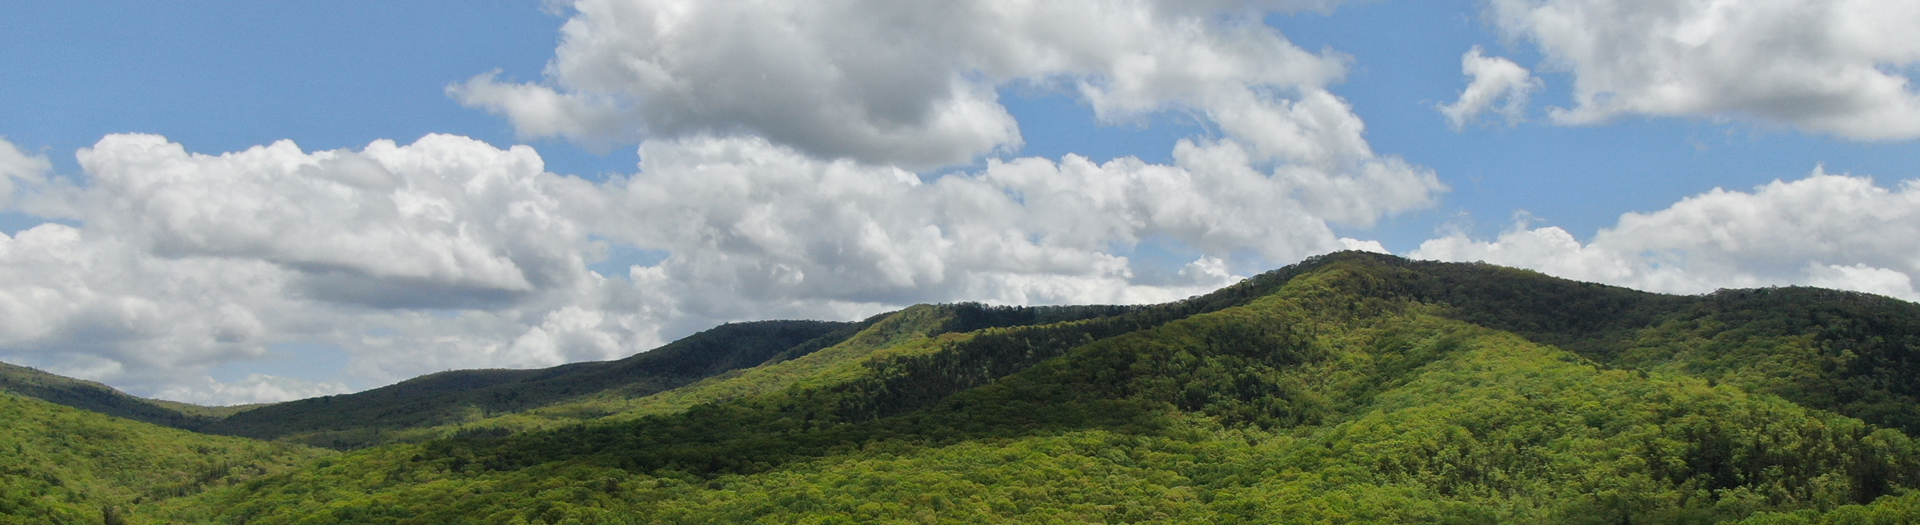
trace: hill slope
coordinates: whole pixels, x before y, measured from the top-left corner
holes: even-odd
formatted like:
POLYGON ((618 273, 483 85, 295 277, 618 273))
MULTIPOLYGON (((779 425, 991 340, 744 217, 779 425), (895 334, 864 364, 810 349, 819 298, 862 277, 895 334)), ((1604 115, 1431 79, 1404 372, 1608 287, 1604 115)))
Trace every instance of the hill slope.
POLYGON ((723 325, 621 360, 570 364, 541 370, 463 370, 438 373, 363 392, 281 403, 252 410, 204 425, 203 432, 290 441, 337 449, 350 449, 398 441, 417 441, 456 434, 493 434, 568 424, 605 416, 641 412, 642 406, 663 406, 653 395, 699 382, 703 385, 671 396, 683 402, 730 395, 730 385, 752 384, 747 390, 767 388, 765 370, 731 382, 735 372, 763 365, 774 371, 834 360, 812 356, 818 351, 847 358, 907 334, 918 336, 1067 320, 1127 311, 1130 307, 1095 306, 1015 308, 965 304, 885 314, 857 323, 810 321, 763 321, 723 325))
POLYGON ((1721 291, 1701 296, 1669 296, 1559 279, 1528 271, 1483 265, 1408 261, 1387 256, 1344 254, 1357 269, 1355 291, 1368 297, 1399 298, 1446 306, 1443 316, 1522 335, 1534 341, 1569 349, 1603 366, 1682 373, 1710 380, 1732 382, 1750 389, 1920 435, 1920 332, 1920 305, 1876 295, 1802 287, 1721 291))
POLYGON ((155 505, 171 499, 288 471, 331 453, 299 446, 199 434, 67 407, 9 393, 0 393, 0 464, 0 524, 123 523, 134 505, 155 505))
POLYGON ((470 437, 367 449, 312 468, 146 510, 188 521, 267 523, 602 523, 942 521, 1624 523, 1796 523, 1913 516, 1919 507, 1920 447, 1900 429, 1915 407, 1907 401, 1917 305, 1857 294, 1795 289, 1674 297, 1579 283, 1498 267, 1411 262, 1369 253, 1324 256, 1191 301, 1034 323, 949 331, 929 328, 947 314, 932 306, 905 310, 828 349, 638 400, 638 413, 502 437, 470 437))

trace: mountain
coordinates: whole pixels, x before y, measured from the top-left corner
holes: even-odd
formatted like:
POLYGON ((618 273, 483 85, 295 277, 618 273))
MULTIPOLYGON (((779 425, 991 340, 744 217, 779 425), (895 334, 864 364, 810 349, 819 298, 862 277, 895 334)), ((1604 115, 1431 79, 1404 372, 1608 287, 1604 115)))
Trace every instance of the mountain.
POLYGON ((1408 261, 1385 256, 1345 255, 1350 264, 1366 270, 1351 273, 1363 296, 1401 299, 1442 306, 1441 316, 1512 333, 1574 352, 1600 366, 1682 374, 1717 382, 1732 382, 1748 390, 1781 396, 1797 403, 1920 435, 1920 354, 1920 305, 1872 294, 1803 287, 1726 290, 1700 296, 1671 296, 1558 279, 1533 272, 1487 265, 1408 261))
MULTIPOLYGON (((1697 296, 1651 294, 1487 265, 1424 262, 1346 251, 1318 257, 1188 300, 1153 306, 1012 308, 975 305, 920 305, 835 329, 783 350, 741 343, 767 358, 652 393, 614 389, 554 396, 543 406, 423 428, 417 437, 319 459, 299 468, 130 509, 126 519, 162 523, 865 523, 869 522, 1460 523, 1920 523, 1919 405, 1920 305, 1871 295, 1806 288, 1735 290, 1697 296)), ((531 380, 520 372, 474 372, 417 379, 411 399, 482 392, 531 380)), ((308 403, 292 414, 325 421, 329 407, 308 403)), ((430 415, 451 402, 401 412, 430 415)))
POLYGON ((567 424, 629 412, 635 401, 716 376, 732 377, 731 372, 805 358, 816 351, 839 347, 884 322, 876 332, 899 330, 955 332, 1078 318, 1129 309, 1112 306, 1018 308, 965 304, 936 307, 941 313, 921 319, 911 315, 886 315, 855 323, 812 321, 768 321, 726 324, 621 360, 570 364, 541 370, 461 370, 433 374, 364 392, 279 403, 240 413, 205 425, 202 432, 289 441, 343 450, 396 441, 416 441, 454 434, 497 433, 503 428, 517 430, 567 424), (917 319, 913 327, 902 327, 906 319, 917 319))

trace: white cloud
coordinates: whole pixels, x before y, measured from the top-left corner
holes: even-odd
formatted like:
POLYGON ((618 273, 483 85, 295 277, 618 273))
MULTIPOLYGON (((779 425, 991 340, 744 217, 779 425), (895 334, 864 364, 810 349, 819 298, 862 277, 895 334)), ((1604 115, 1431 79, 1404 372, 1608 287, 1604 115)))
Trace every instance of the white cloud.
POLYGON ((996 87, 1009 83, 1071 86, 1086 98, 1103 120, 1124 120, 1175 105, 1201 109, 1265 152, 1289 157, 1367 154, 1357 139, 1359 121, 1321 89, 1344 75, 1344 57, 1313 54, 1294 46, 1257 18, 1260 10, 1328 9, 1334 1, 1158 3, 1123 0, 903 3, 878 0, 747 2, 577 0, 544 84, 504 84, 488 73, 448 89, 462 103, 503 114, 526 136, 562 135, 586 143, 621 143, 641 137, 672 138, 711 134, 751 133, 823 158, 849 158, 916 169, 966 162, 973 156, 1022 144, 1017 123, 997 101, 996 87))
POLYGON ((1911 67, 1920 61, 1920 41, 1911 34, 1920 24, 1920 3, 1904 0, 1779 0, 1759 1, 1703 0, 1623 2, 1613 0, 1492 0, 1491 8, 1504 34, 1536 43, 1551 65, 1573 72, 1575 108, 1552 110, 1554 121, 1569 124, 1593 123, 1628 114, 1756 119, 1862 140, 1890 140, 1920 137, 1920 95, 1913 87, 1911 67))
POLYGON ((1361 240, 1349 238, 1339 238, 1343 250, 1351 250, 1362 251, 1385 254, 1392 254, 1381 243, 1375 240, 1361 240))
MULTIPOLYGON (((606 206, 619 223, 594 228, 620 241, 674 253, 658 267, 667 282, 722 286, 741 297, 758 300, 799 296, 887 304, 967 298, 1016 303, 1115 302, 1146 291, 1125 284, 1132 275, 1128 261, 1111 253, 1153 235, 1174 239, 1219 258, 1250 248, 1269 260, 1291 260, 1343 246, 1327 225, 1330 216, 1368 222, 1380 214, 1425 204, 1439 183, 1426 171, 1383 169, 1360 176, 1339 176, 1299 169, 1263 173, 1249 166, 1250 155, 1237 142, 1179 143, 1175 165, 1152 165, 1128 157, 1098 165, 1075 155, 1056 161, 1034 158, 990 162, 982 172, 944 176, 929 182, 896 168, 868 168, 848 161, 821 161, 759 138, 653 141, 642 147, 643 167, 606 206), (1364 192, 1387 197, 1370 200, 1355 194, 1364 192), (1394 203, 1393 194, 1418 196, 1394 203)), ((1159 295, 1183 297, 1192 290, 1181 289, 1159 295)))
POLYGON ((1325 89, 1346 73, 1343 55, 1302 51, 1258 19, 1262 10, 1327 9, 1332 1, 1161 3, 1102 0, 1018 3, 584 1, 576 2, 545 84, 512 84, 484 74, 448 90, 464 102, 504 114, 526 135, 562 134, 587 143, 639 142, 640 170, 599 183, 549 173, 532 147, 499 148, 460 136, 430 135, 406 146, 382 139, 360 150, 304 151, 287 141, 226 154, 200 155, 155 135, 111 135, 78 154, 84 175, 40 182, 17 207, 81 225, 45 225, 8 239, 0 252, 0 314, 0 356, 176 399, 242 402, 323 390, 340 381, 369 386, 450 368, 542 366, 623 356, 720 322, 772 318, 850 319, 919 302, 981 301, 1018 304, 1157 302, 1185 297, 1234 282, 1236 268, 1263 267, 1341 248, 1383 249, 1377 242, 1340 238, 1334 226, 1367 227, 1384 217, 1429 205, 1445 188, 1431 170, 1373 152, 1351 106, 1325 89), (1221 135, 1179 141, 1167 166, 1126 157, 1098 165, 1080 156, 990 159, 969 171, 926 177, 914 172, 1020 143, 1016 124, 994 98, 1008 82, 1075 90, 1104 121, 1120 122, 1175 108, 1211 118, 1221 135), (291 343, 336 347, 347 353, 346 378, 266 378, 225 385, 205 379, 214 365, 271 357, 269 348, 291 343), (1198 252, 1186 266, 1139 272, 1128 252, 1147 239, 1198 252), (613 245, 667 254, 664 260, 604 276, 587 268, 613 245))
POLYGON ((228 260, 190 260, 155 258, 118 239, 91 237, 81 229, 50 222, 9 236, 0 235, 0 347, 7 355, 36 357, 31 360, 49 370, 144 388, 181 377, 172 373, 183 366, 260 356, 260 338, 267 334, 263 322, 288 312, 278 294, 288 276, 271 265, 252 261, 228 260))
POLYGON ((206 376, 197 384, 190 387, 183 385, 172 386, 158 392, 156 396, 160 398, 207 405, 230 405, 277 402, 287 400, 347 393, 353 391, 341 382, 319 382, 261 374, 249 374, 246 378, 230 383, 223 383, 206 376))
POLYGON ((1468 123, 1476 121, 1480 115, 1490 110, 1503 116, 1509 124, 1524 120, 1524 111, 1531 93, 1542 87, 1542 82, 1531 75, 1529 70, 1505 58, 1484 56, 1481 47, 1475 46, 1462 57, 1462 72, 1471 77, 1468 87, 1462 91, 1456 102, 1438 106, 1438 110, 1447 117, 1451 126, 1458 131, 1468 123), (1494 105, 1504 98, 1504 104, 1494 105))
POLYGON ((405 148, 383 139, 358 152, 342 150, 305 153, 290 141, 217 156, 191 154, 158 135, 111 135, 77 154, 91 184, 77 205, 90 228, 138 243, 160 256, 258 259, 297 272, 303 292, 325 299, 376 305, 399 304, 445 308, 509 301, 516 295, 581 279, 580 249, 586 234, 560 214, 561 203, 544 196, 542 185, 564 183, 545 171, 538 155, 526 145, 503 151, 464 137, 430 135, 405 148))
POLYGON ((813 157, 763 138, 738 136, 646 141, 640 172, 598 184, 545 172, 538 154, 524 146, 502 149, 461 137, 431 135, 406 146, 378 140, 364 149, 305 152, 288 141, 221 155, 196 154, 154 135, 112 135, 78 154, 86 174, 76 184, 40 183, 30 204, 67 211, 80 226, 45 224, 0 241, 0 357, 122 386, 138 393, 207 402, 249 402, 347 381, 368 386, 449 368, 532 367, 624 356, 721 321, 773 318, 854 318, 913 303, 971 300, 1018 304, 1157 302, 1184 297, 1238 280, 1230 269, 1376 243, 1336 237, 1330 224, 1365 225, 1387 214, 1426 205, 1441 187, 1432 173, 1393 159, 1366 159, 1338 172, 1298 163, 1260 168, 1260 154, 1234 140, 1180 141, 1172 165, 1149 164, 1130 157, 1098 165, 1084 158, 994 160, 978 171, 925 179, 904 169, 813 157), (349 356, 345 379, 316 377, 227 385, 204 379, 211 366, 271 358, 269 349, 290 342, 341 347, 349 356), (1176 273, 1143 280, 1124 253, 1148 237, 1176 242, 1202 254, 1176 273), (608 278, 585 267, 609 243, 664 251, 667 259, 608 278))
POLYGON ((29 184, 44 183, 46 175, 52 170, 51 162, 44 156, 28 154, 4 138, 0 136, 0 206, 6 206, 12 202, 16 181, 29 184))
POLYGON ((158 136, 112 135, 78 154, 86 175, 79 186, 44 180, 22 206, 62 210, 81 227, 47 223, 0 239, 0 356, 135 390, 183 399, 252 401, 255 394, 306 390, 206 386, 202 376, 214 364, 263 359, 272 345, 290 342, 322 343, 349 349, 354 383, 377 384, 442 369, 493 366, 549 366, 570 361, 616 358, 659 343, 659 320, 635 319, 647 313, 623 281, 609 281, 585 270, 585 257, 597 248, 554 196, 570 185, 596 191, 591 183, 543 172, 539 156, 525 146, 503 150, 463 137, 429 136, 405 147, 379 140, 360 151, 303 152, 288 141, 219 156, 192 154, 158 136), (366 344, 368 333, 384 334, 392 345, 366 344), (467 309, 449 317, 424 308, 467 309))
POLYGON ((1905 299, 1911 301, 1920 301, 1920 295, 1913 286, 1913 279, 1909 274, 1885 268, 1874 268, 1861 263, 1847 266, 1815 263, 1810 263, 1806 271, 1807 277, 1805 284, 1818 287, 1842 289, 1846 289, 1905 299))
POLYGON ((1409 255, 1419 258, 1461 261, 1482 260, 1490 263, 1531 268, 1554 275, 1671 293, 1700 293, 1716 289, 1798 284, 1855 290, 1920 301, 1912 286, 1912 277, 1920 274, 1920 181, 1905 181, 1896 191, 1878 187, 1871 178, 1828 174, 1818 170, 1803 180, 1766 184, 1749 193, 1718 189, 1688 198, 1656 213, 1625 213, 1614 227, 1602 230, 1584 245, 1560 227, 1516 228, 1491 241, 1474 240, 1458 234, 1427 241, 1409 255))

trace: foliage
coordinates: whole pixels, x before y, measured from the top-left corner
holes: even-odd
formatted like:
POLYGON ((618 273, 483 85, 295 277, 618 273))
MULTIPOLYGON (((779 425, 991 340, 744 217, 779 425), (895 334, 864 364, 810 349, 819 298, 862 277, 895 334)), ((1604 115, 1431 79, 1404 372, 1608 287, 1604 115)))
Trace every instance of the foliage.
POLYGON ((1322 270, 1338 267, 1349 274, 1343 289, 1355 296, 1407 300, 1447 306, 1446 317, 1523 335, 1533 341, 1559 346, 1610 367, 1682 373, 1715 381, 1730 381, 1755 391, 1779 395, 1791 401, 1920 434, 1920 357, 1920 304, 1862 293, 1796 287, 1721 291, 1703 296, 1669 296, 1553 278, 1529 271, 1484 265, 1409 261, 1385 255, 1352 253, 1329 257, 1322 270))
POLYGON ((1781 396, 1808 406, 1829 410, 1914 434, 1920 433, 1920 357, 1920 305, 1867 294, 1795 287, 1771 289, 1722 291, 1700 298, 1688 309, 1636 334, 1629 347, 1614 360, 1620 366, 1679 372, 1781 396))
POLYGON ((0 456, 0 523, 113 523, 128 518, 134 505, 156 503, 287 471, 327 453, 299 446, 200 434, 88 412, 7 393, 0 393, 0 456))
POLYGON ((1776 512, 1762 513, 1741 521, 1735 525, 1907 525, 1920 522, 1920 490, 1901 496, 1887 496, 1866 505, 1846 505, 1824 512, 1807 509, 1791 512, 1776 512))

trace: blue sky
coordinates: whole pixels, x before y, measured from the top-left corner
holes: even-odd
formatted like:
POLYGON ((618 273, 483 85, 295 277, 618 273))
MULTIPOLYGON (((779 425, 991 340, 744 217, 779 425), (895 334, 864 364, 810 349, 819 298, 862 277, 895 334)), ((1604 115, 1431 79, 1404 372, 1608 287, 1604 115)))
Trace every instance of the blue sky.
MULTIPOLYGON (((1550 111, 1634 99, 1636 71, 1613 71, 1529 20, 1564 4, 1610 4, 1599 0, 1403 1, 1347 2, 1322 11, 1264 13, 1253 18, 1294 48, 1341 68, 1339 80, 1244 80, 1261 104, 1286 104, 1324 88, 1366 126, 1360 166, 1402 159, 1412 182, 1425 172, 1446 189, 1415 189, 1402 203, 1285 216, 1332 233, 1309 239, 1267 240, 1258 232, 1237 237, 1185 223, 1109 235, 1043 223, 1009 226, 1055 260, 1034 266, 960 262, 968 251, 892 252, 867 263, 846 252, 860 236, 824 237, 788 254, 780 245, 702 255, 693 247, 726 245, 677 233, 622 206, 659 208, 632 191, 680 165, 641 169, 642 147, 664 160, 702 150, 686 141, 751 150, 763 146, 794 172, 849 160, 879 177, 894 162, 926 183, 982 177, 993 161, 1136 158, 1148 165, 1174 165, 1178 140, 1256 145, 1265 139, 1220 124, 1222 102, 1204 89, 1149 100, 1151 106, 1103 124, 1080 82, 1101 76, 1069 67, 1022 80, 1031 64, 958 73, 995 92, 1023 139, 1017 149, 988 134, 984 146, 919 144, 951 153, 930 164, 859 140, 811 143, 768 115, 805 112, 773 103, 726 113, 728 99, 609 89, 587 57, 576 70, 547 72, 566 21, 592 19, 563 3, 484 0, 465 2, 139 2, 15 3, 0 8, 9 29, 0 33, 0 136, 30 157, 45 157, 47 181, 19 177, 17 196, 0 215, 0 231, 16 237, 46 221, 71 227, 77 243, 105 243, 160 265, 250 264, 262 274, 226 299, 189 287, 158 290, 93 282, 62 306, 111 295, 169 308, 219 310, 226 317, 173 321, 201 332, 134 329, 106 344, 90 335, 117 321, 49 319, 68 327, 0 336, 0 358, 110 382, 142 394, 206 402, 265 400, 371 387, 417 373, 477 366, 535 366, 622 356, 721 321, 781 317, 846 318, 922 301, 1104 302, 1180 296, 1226 282, 1198 277, 1218 266, 1221 278, 1252 274, 1339 246, 1334 238, 1376 242, 1387 251, 1426 258, 1485 260, 1652 290, 1691 293, 1723 286, 1820 284, 1906 297, 1919 263, 1900 249, 1831 242, 1826 251, 1754 253, 1765 242, 1724 243, 1709 232, 1792 231, 1776 225, 1714 222, 1817 213, 1778 203, 1820 201, 1814 186, 1876 202, 1909 203, 1902 181, 1920 179, 1920 134, 1862 115, 1807 115, 1803 107, 1891 107, 1913 106, 1913 87, 1881 95, 1752 91, 1774 79, 1700 78, 1696 104, 1625 101, 1589 123, 1561 122, 1550 111), (468 137, 500 151, 529 144, 555 178, 528 178, 525 187, 551 193, 557 214, 592 207, 564 196, 596 191, 597 217, 568 216, 577 238, 539 262, 520 259, 534 240, 481 239, 518 268, 505 282, 463 265, 454 277, 319 255, 271 239, 219 244, 241 233, 146 227, 173 215, 113 216, 105 202, 149 202, 108 182, 159 172, 136 166, 119 175, 83 168, 75 152, 125 132, 156 135, 190 153, 216 155, 291 140, 304 152, 360 150, 381 139, 406 147, 429 133, 468 137), (1538 82, 1516 123, 1488 113, 1456 131, 1438 108, 1458 100, 1473 78, 1462 72, 1463 54, 1476 46, 1516 65, 1538 82), (513 98, 489 98, 471 89, 531 86, 585 104, 611 96, 639 116, 614 120, 615 133, 585 124, 545 131, 513 98), (356 286, 476 299, 432 304, 323 293, 356 286), (1055 266, 1114 258, 1132 269, 1076 276, 1055 266), (593 281, 592 272, 627 288, 577 293, 593 281), (1613 93, 1583 105, 1581 81, 1613 93), (235 322, 250 328, 238 339, 209 336, 235 322), (1624 226, 1627 212, 1653 216, 1660 225, 1624 226), (132 350, 160 340, 163 356, 132 350), (560 326, 597 326, 563 337, 560 326), (728 133, 766 143, 724 142, 728 133), (1810 180, 1816 166, 1837 178, 1810 180), (1662 236, 1690 228, 1699 238, 1662 236), (1801 185, 1757 189, 1777 180, 1801 185)), ((1861 64, 1892 79, 1911 78, 1920 52, 1865 35, 1840 48, 1885 51, 1809 58, 1810 63, 1861 64)), ((860 215, 897 239, 929 230, 965 246, 956 232, 991 221, 944 210, 924 231, 895 210, 860 215)), ((1914 216, 1896 209, 1870 219, 1837 217, 1804 230, 1839 238, 1900 236, 1914 216)), ((684 65, 682 83, 724 82, 732 72, 806 64, 805 58, 751 57, 738 65, 684 65)), ((777 193, 826 184, 752 174, 745 184, 777 193)), ((1660 53, 1646 55, 1687 73, 1703 69, 1682 51, 1660 53)), ((50 278, 22 262, 0 268, 16 284, 50 278)), ((418 231, 374 223, 344 229, 353 235, 410 235, 418 231)), ((660 182, 662 192, 706 196, 697 178, 660 182)), ((1736 26, 1718 28, 1724 50, 1756 45, 1736 26)), ((1235 38, 1232 12, 1205 16, 1218 38, 1235 38)), ((927 87, 904 94, 960 104, 969 96, 927 87)), ((1002 187, 1028 205, 1041 199, 1031 181, 1002 187)), ((683 202, 710 227, 726 206, 683 202)), ((1304 162, 1277 157, 1249 164, 1258 172, 1304 162)), ((474 221, 505 213, 475 196, 474 221)), ((1310 195, 1272 207, 1321 210, 1310 195)), ((1633 26, 1595 19, 1592 27, 1633 32, 1633 26)), ((884 89, 853 81, 819 89, 884 89)), ((739 54, 721 41, 685 41, 739 54)), ((1094 81, 1108 97, 1134 96, 1094 81)), ((1836 21, 1872 13, 1828 13, 1836 21)))
MULTIPOLYGON (((594 153, 561 139, 519 140, 507 122, 449 99, 445 87, 494 68, 510 79, 538 80, 564 21, 535 1, 483 0, 450 9, 434 2, 342 2, 308 3, 195 2, 192 8, 137 2, 29 3, 6 7, 18 28, 0 36, 0 67, 11 73, 0 108, 4 136, 22 147, 43 150, 63 174, 79 172, 70 153, 112 132, 158 133, 200 152, 219 153, 290 138, 308 150, 356 148, 377 139, 409 140, 428 133, 457 133, 500 145, 532 143, 554 172, 589 177, 633 171, 638 159, 630 147, 594 153)), ((1904 179, 1920 176, 1920 147, 1910 141, 1863 143, 1754 123, 1725 123, 1706 118, 1626 118, 1609 125, 1580 127, 1494 123, 1451 132, 1433 106, 1451 101, 1465 85, 1458 61, 1461 51, 1477 44, 1532 63, 1540 53, 1502 40, 1475 2, 1378 2, 1265 18, 1293 42, 1310 50, 1328 48, 1353 57, 1353 72, 1332 90, 1354 104, 1376 149, 1434 168, 1453 189, 1435 209, 1405 214, 1371 233, 1397 252, 1411 249, 1442 225, 1467 220, 1480 235, 1498 233, 1520 209, 1585 237, 1629 211, 1652 211, 1713 187, 1744 189, 1778 179, 1797 179, 1823 163, 1830 170, 1904 179)), ((1019 155, 1055 157, 1074 152, 1100 161, 1123 155, 1164 162, 1174 141, 1207 130, 1177 113, 1157 116, 1144 124, 1100 125, 1072 94, 1009 87, 1003 94, 1027 141, 1019 155)), ((1565 75, 1547 72, 1536 104, 1567 105, 1569 82, 1565 75)))

